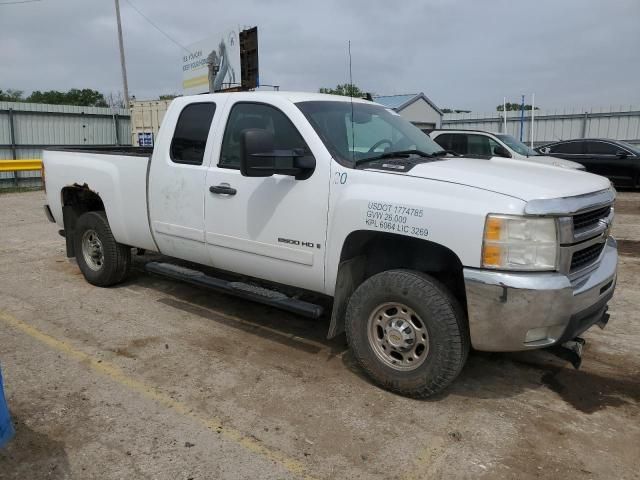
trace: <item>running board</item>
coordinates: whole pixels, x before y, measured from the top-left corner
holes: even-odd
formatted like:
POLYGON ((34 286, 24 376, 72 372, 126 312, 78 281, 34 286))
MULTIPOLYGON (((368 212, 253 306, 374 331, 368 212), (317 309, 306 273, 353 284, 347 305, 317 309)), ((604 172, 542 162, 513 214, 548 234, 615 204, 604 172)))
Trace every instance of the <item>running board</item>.
POLYGON ((159 262, 149 262, 144 266, 147 272, 186 282, 195 285, 271 306, 307 317, 317 319, 323 314, 322 306, 289 297, 280 292, 241 282, 229 281, 209 276, 199 271, 172 264, 159 262))

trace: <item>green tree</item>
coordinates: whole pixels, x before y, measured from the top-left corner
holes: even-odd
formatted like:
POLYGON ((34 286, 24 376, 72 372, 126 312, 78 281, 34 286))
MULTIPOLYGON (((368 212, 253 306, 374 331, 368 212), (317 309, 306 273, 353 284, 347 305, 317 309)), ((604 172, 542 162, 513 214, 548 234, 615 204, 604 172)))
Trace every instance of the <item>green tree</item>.
POLYGON ((72 89, 67 92, 52 90, 43 92, 39 91, 35 91, 25 99, 26 101, 32 103, 59 104, 82 106, 109 107, 103 94, 93 89, 72 89))
POLYGON ((323 87, 319 89, 319 93, 331 94, 336 95, 349 96, 359 98, 365 97, 365 93, 359 87, 354 84, 346 84, 339 84, 334 88, 327 88, 323 87))
POLYGON ((5 101, 18 102, 23 100, 23 90, 9 89, 5 91, 0 89, 0 101, 5 101))
POLYGON ((165 94, 159 95, 159 100, 172 100, 180 96, 182 96, 176 93, 173 93, 169 94, 165 94))
MULTIPOLYGON (((521 103, 515 103, 507 102, 506 105, 506 110, 509 111, 520 111, 522 106, 521 103)), ((501 104, 496 107, 496 110, 500 112, 504 110, 504 106, 501 104)), ((525 104, 524 109, 526 111, 528 111, 532 109, 532 105, 525 104)), ((534 110, 539 110, 539 107, 535 107, 534 110)))

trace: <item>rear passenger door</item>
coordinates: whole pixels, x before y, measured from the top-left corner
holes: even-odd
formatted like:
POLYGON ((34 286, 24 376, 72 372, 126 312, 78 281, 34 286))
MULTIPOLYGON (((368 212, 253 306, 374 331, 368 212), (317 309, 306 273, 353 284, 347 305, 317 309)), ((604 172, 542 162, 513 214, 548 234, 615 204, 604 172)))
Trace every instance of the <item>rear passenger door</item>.
POLYGON ((174 118, 170 111, 166 114, 167 122, 161 127, 172 131, 173 135, 159 135, 159 141, 155 146, 148 181, 148 198, 150 225, 156 242, 161 253, 204 264, 211 264, 205 245, 204 212, 205 180, 207 171, 210 147, 209 137, 212 124, 217 120, 219 106, 209 101, 185 104, 178 100, 171 108, 181 108, 176 122, 171 125, 169 119, 174 118))

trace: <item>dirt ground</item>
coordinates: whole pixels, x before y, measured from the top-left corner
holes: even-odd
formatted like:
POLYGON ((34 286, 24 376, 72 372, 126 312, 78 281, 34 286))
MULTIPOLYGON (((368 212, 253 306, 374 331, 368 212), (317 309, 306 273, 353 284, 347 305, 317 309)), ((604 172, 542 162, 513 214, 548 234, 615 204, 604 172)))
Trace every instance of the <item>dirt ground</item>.
POLYGON ((376 388, 359 372, 346 348, 345 339, 324 340, 328 319, 314 321, 143 273, 141 266, 146 257, 137 257, 135 274, 118 288, 100 289, 86 283, 76 266, 65 258, 63 240, 42 213, 43 192, 0 194, 0 360, 17 436, 0 454, 0 479, 113 479, 368 478, 391 479, 432 478, 516 478, 639 479, 640 457, 640 194, 624 192, 619 195, 615 234, 622 242, 617 292, 610 305, 611 321, 605 330, 589 330, 583 366, 577 371, 544 351, 512 354, 472 354, 459 379, 441 396, 425 401, 410 400, 376 388))

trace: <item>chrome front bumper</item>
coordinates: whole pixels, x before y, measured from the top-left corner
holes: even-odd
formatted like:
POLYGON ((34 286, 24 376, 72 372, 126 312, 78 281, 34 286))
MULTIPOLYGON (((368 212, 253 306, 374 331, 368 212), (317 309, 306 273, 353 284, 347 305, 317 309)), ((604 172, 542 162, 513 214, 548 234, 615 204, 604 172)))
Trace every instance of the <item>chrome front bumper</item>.
POLYGON ((602 319, 606 311, 606 304, 611 298, 615 288, 617 269, 617 245, 613 238, 609 236, 597 267, 579 278, 571 279, 562 273, 535 273, 501 272, 464 267, 464 272, 471 343, 475 349, 483 351, 514 351, 545 347, 574 338, 602 319))

